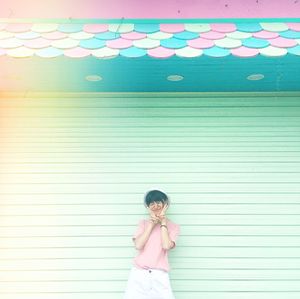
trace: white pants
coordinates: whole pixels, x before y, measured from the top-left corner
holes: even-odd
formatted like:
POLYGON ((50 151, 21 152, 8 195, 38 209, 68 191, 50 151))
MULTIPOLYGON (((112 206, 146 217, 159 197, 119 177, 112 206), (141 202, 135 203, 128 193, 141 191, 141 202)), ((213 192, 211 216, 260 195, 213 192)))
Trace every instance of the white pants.
POLYGON ((132 266, 130 271, 128 280, 127 285, 123 299, 175 299, 170 284, 169 273, 165 271, 157 269, 142 269, 132 266))

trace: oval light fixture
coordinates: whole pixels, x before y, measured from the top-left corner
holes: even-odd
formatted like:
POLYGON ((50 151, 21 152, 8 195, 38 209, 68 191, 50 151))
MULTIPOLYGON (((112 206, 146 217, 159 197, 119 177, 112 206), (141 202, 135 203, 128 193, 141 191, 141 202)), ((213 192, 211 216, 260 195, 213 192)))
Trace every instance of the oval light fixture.
POLYGON ((179 75, 169 75, 167 78, 167 80, 172 81, 179 81, 183 80, 183 76, 179 75))
POLYGON ((84 78, 88 81, 101 81, 102 79, 102 77, 98 75, 89 75, 84 78))
POLYGON ((264 75, 262 74, 253 74, 251 75, 250 75, 246 78, 249 80, 253 81, 260 80, 264 78, 264 75))

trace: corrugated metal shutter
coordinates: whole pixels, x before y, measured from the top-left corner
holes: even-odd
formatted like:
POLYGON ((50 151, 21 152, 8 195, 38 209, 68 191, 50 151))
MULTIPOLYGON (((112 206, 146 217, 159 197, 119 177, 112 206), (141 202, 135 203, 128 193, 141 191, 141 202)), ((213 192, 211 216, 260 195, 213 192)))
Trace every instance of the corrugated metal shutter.
POLYGON ((299 166, 300 158, 300 115, 299 94, 238 93, 212 94, 147 94, 87 94, 68 97, 63 94, 54 96, 29 94, 24 98, 5 97, 1 99, 1 144, 0 261, 1 299, 37 299, 46 298, 65 299, 94 298, 113 299, 122 298, 132 260, 136 252, 130 239, 139 219, 147 215, 142 204, 144 193, 151 189, 159 189, 169 194, 172 203, 169 209, 169 218, 182 226, 176 250, 170 252, 171 282, 177 299, 265 299, 300 298, 300 258, 300 204, 299 166))

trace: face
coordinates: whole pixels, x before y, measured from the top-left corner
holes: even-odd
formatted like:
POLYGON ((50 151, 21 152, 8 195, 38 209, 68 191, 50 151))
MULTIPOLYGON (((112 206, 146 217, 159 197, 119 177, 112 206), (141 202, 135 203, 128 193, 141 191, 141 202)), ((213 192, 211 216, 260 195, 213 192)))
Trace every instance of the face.
POLYGON ((149 209, 156 213, 159 213, 161 211, 163 207, 163 203, 161 202, 152 202, 151 204, 150 202, 149 209))

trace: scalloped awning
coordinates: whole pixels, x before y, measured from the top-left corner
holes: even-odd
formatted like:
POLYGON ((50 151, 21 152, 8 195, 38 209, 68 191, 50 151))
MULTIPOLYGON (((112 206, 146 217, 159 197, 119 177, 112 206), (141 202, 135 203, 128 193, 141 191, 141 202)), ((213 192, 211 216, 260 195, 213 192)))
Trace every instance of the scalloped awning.
POLYGON ((119 56, 130 58, 136 58, 148 55, 154 58, 168 58, 174 56, 185 58, 198 57, 204 55, 210 57, 223 57, 231 55, 244 58, 260 55, 272 57, 277 57, 289 54, 300 56, 300 23, 273 23, 223 23, 207 24, 203 23, 149 24, 145 23, 141 24, 126 23, 120 24, 92 24, 18 23, 0 24, 0 54, 18 58, 36 56, 47 58, 62 56, 77 58, 92 56, 99 58, 113 58, 119 56))
POLYGON ((79 20, 41 20, 37 22, 22 19, 18 22, 0 22, 0 91, 73 92, 223 92, 233 91, 300 91, 300 22, 282 22, 276 21, 262 22, 238 20, 234 23, 217 19, 214 23, 177 20, 172 23, 168 20, 107 20, 103 21, 79 20))

